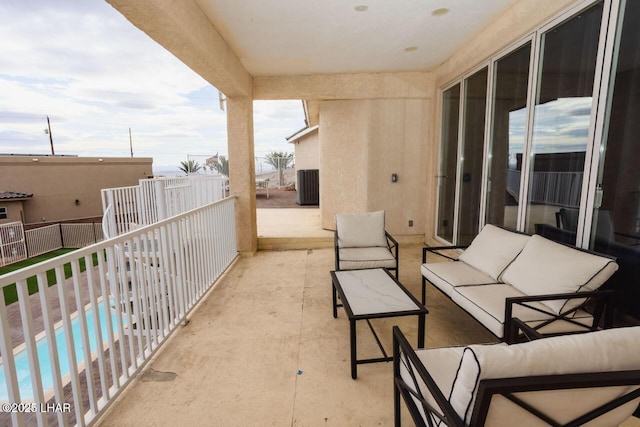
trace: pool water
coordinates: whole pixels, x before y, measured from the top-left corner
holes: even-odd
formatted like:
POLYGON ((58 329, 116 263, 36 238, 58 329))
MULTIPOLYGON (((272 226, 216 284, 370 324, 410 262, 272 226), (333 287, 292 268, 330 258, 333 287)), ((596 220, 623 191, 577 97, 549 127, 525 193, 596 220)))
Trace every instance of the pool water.
MULTIPOLYGON (((24 348, 14 354, 18 383, 22 402, 34 399, 28 356, 26 348, 24 348)), ((36 345, 43 387, 45 392, 54 386, 46 336, 44 335, 36 341, 36 345)), ((65 331, 61 323, 55 331, 57 350, 62 379, 70 373, 65 331)), ((71 319, 71 326, 75 349, 76 360, 79 365, 84 363, 84 354, 80 332, 80 323, 77 315, 71 319)), ((86 311, 87 328, 89 337, 90 352, 94 353, 98 349, 94 332, 95 315, 93 310, 90 306, 86 311)), ((108 340, 105 311, 104 304, 98 303, 98 315, 100 319, 102 338, 102 344, 108 340)), ((8 392, 4 368, 0 362, 0 401, 8 401, 8 392)), ((113 329, 117 330, 117 317, 111 314, 113 329)), ((99 350, 103 351, 101 345, 99 350)))

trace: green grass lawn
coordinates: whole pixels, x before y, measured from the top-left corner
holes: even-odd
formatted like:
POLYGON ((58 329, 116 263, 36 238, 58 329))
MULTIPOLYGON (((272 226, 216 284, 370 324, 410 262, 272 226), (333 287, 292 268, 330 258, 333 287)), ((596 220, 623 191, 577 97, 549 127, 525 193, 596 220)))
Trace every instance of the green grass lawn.
MULTIPOLYGON (((44 254, 6 266, 0 267, 0 276, 47 260, 53 258, 75 251, 77 249, 61 249, 44 254)), ((3 291, 6 303, 8 305, 19 300, 15 283, 4 287, 3 291)), ((27 284, 30 295, 38 292, 37 277, 33 276, 27 279, 27 284)), ((46 271, 47 281, 49 286, 56 284, 55 270, 46 271)), ((63 266, 64 269, 65 279, 72 276, 71 264, 68 263, 63 266)), ((79 262, 81 271, 85 271, 86 267, 83 257, 79 262)), ((97 265, 97 254, 93 254, 93 266, 97 265)))

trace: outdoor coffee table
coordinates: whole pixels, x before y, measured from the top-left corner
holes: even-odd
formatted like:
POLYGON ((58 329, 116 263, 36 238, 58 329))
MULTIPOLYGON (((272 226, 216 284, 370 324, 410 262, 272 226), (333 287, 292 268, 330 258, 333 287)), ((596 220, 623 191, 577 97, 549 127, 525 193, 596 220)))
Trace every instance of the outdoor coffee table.
POLYGON ((391 361, 394 357, 388 356, 376 332, 371 324, 370 319, 418 315, 418 348, 424 348, 425 323, 425 317, 428 311, 404 286, 385 269, 379 268, 378 269, 351 270, 331 271, 333 306, 333 317, 337 318, 337 307, 344 307, 346 313, 350 323, 351 375, 353 379, 357 379, 357 364, 391 361), (356 343, 356 324, 357 320, 366 320, 384 357, 357 360, 356 343), (338 293, 343 304, 338 304, 337 297, 338 293))

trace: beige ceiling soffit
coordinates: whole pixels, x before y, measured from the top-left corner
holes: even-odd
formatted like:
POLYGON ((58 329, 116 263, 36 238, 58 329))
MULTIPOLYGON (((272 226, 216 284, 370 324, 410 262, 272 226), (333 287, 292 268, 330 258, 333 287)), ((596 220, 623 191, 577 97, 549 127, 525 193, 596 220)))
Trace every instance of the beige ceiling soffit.
POLYGON ((228 45, 202 11, 193 1, 153 0, 105 0, 133 24, 174 55, 224 94, 231 97, 251 97, 252 78, 228 45))
POLYGON ((253 98, 259 100, 300 99, 312 100, 365 99, 419 98, 417 99, 431 98, 435 97, 435 75, 431 72, 399 72, 393 73, 332 74, 300 76, 257 76, 253 78, 253 98))

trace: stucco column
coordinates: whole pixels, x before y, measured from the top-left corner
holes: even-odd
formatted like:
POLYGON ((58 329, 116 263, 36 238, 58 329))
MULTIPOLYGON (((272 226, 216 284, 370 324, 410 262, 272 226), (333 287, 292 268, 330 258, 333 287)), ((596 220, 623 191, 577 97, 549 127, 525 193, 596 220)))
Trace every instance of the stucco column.
POLYGON ((256 194, 255 185, 255 179, 253 125, 253 100, 248 97, 227 97, 227 120, 230 184, 230 193, 238 196, 236 207, 236 216, 238 247, 239 252, 243 254, 254 254, 257 250, 256 194))

